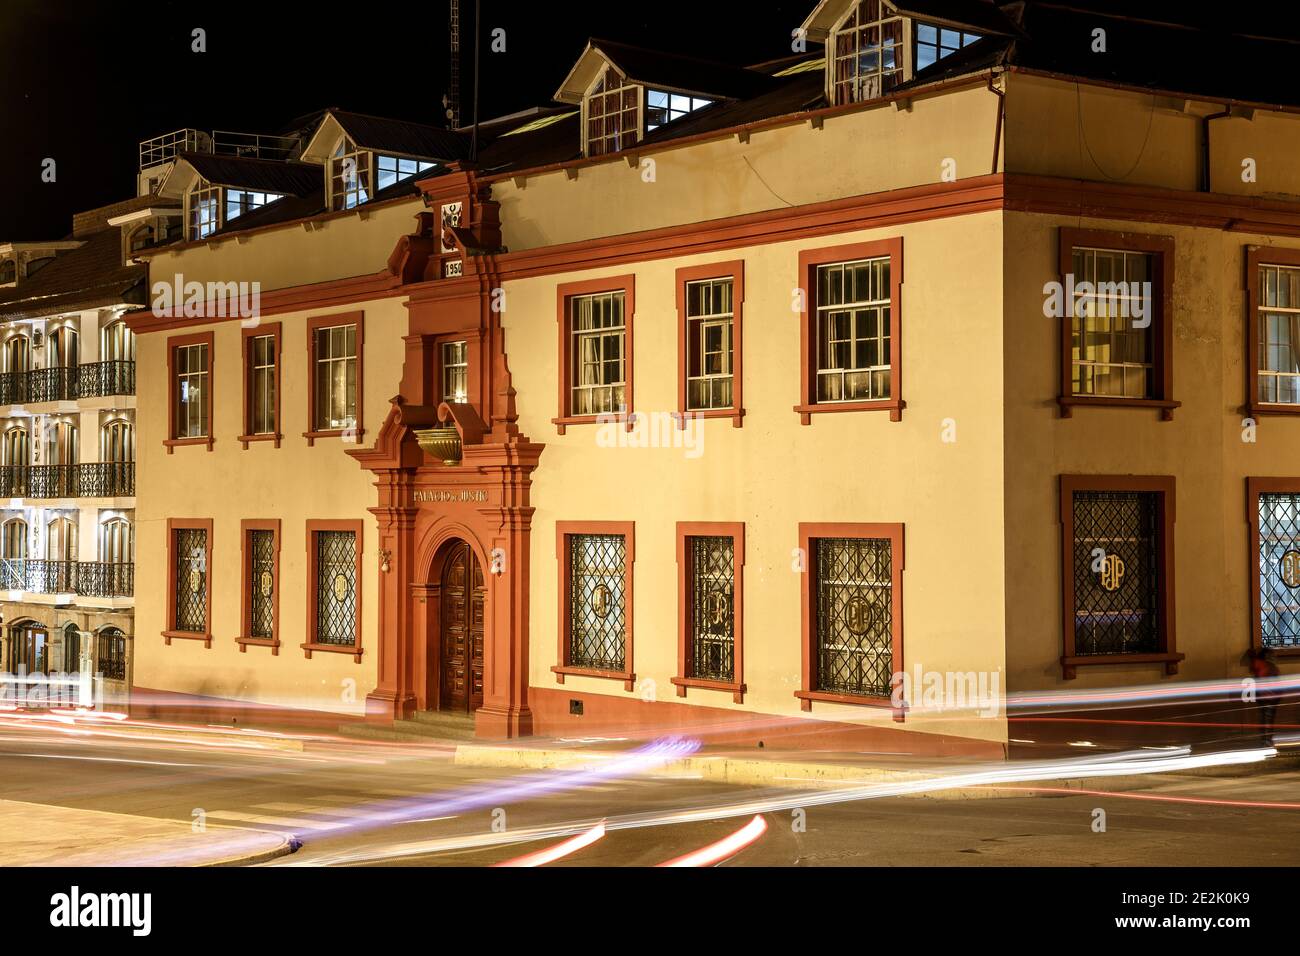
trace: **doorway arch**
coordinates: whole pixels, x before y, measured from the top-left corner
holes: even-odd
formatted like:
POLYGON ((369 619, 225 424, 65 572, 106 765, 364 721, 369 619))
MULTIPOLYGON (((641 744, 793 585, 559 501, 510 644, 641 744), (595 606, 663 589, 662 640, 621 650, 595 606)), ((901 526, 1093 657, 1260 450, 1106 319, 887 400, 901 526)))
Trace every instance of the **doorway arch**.
POLYGON ((466 538, 449 536, 437 546, 430 564, 427 584, 422 588, 426 614, 425 638, 426 682, 424 709, 472 715, 484 702, 484 637, 487 591, 483 565, 475 547, 466 538))

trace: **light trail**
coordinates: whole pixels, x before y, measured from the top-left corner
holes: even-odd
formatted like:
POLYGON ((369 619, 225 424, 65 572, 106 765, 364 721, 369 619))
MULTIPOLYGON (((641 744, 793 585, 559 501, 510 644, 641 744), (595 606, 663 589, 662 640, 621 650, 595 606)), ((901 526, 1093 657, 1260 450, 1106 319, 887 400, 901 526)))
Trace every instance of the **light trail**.
POLYGON ((1022 791, 1026 793, 1055 793, 1065 795, 1082 795, 1112 797, 1127 799, 1186 804, 1193 804, 1256 809, 1289 809, 1300 810, 1300 803, 1237 800, 1158 794, 1131 793, 1119 791, 1103 791, 1080 789, 1030 786, 1031 787, 1004 787, 990 788, 1005 791, 1022 791))
POLYGON ((589 830, 552 847, 496 864, 495 867, 539 867, 570 855, 595 843, 605 836, 605 825, 603 821, 589 830))
POLYGON ((716 865, 733 857, 757 841, 769 829, 766 820, 760 815, 756 815, 752 820, 738 831, 719 841, 692 852, 657 865, 665 868, 683 867, 703 867, 716 865))

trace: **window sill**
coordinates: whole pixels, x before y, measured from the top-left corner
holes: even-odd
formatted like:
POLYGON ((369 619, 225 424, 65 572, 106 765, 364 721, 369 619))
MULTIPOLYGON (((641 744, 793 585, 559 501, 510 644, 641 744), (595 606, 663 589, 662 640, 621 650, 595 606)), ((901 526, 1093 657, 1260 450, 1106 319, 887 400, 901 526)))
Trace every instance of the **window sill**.
POLYGON ((671 413, 675 420, 679 430, 684 430, 689 419, 731 419, 733 427, 742 428, 745 410, 741 408, 725 408, 723 409, 695 409, 679 410, 671 413))
POLYGON ((245 451, 251 442, 260 442, 273 441, 276 448, 280 447, 283 435, 278 433, 273 434, 248 434, 238 436, 237 440, 241 442, 245 451))
POLYGON ((802 691, 794 691, 794 695, 801 700, 801 708, 805 711, 811 711, 813 702, 835 703, 891 710, 895 722, 904 722, 905 709, 895 707, 891 699, 887 697, 870 697, 841 694, 818 691, 802 691))
POLYGON ((214 439, 210 436, 206 437, 175 439, 166 439, 162 442, 167 448, 168 454, 172 454, 175 448, 179 446, 185 446, 206 445, 209 452, 213 451, 213 445, 214 439))
POLYGON ((308 642, 299 645, 304 651, 306 659, 310 660, 315 652, 346 654, 354 657, 354 663, 361 663, 363 649, 355 645, 351 646, 313 643, 308 642))
POLYGON ((1263 416, 1289 416, 1300 415, 1300 404, 1282 403, 1251 403, 1246 406, 1245 410, 1249 417, 1256 418, 1263 416))
POLYGON ((302 433, 307 440, 308 446, 313 446, 316 440, 330 438, 340 438, 346 443, 352 443, 359 444, 364 432, 360 427, 354 430, 346 429, 315 431, 306 431, 302 433))
POLYGON ((743 703, 743 697, 747 689, 745 684, 684 677, 671 677, 671 683, 677 687, 677 697, 687 697, 687 688, 693 688, 705 690, 714 690, 732 693, 734 703, 739 704, 743 703))
POLYGON ((1300 657, 1300 647, 1295 646, 1279 648, 1276 647, 1263 649, 1270 651, 1273 656, 1277 658, 1291 658, 1300 657))
POLYGON ((1064 679, 1073 679, 1077 676, 1076 667, 1109 664, 1135 664, 1158 663, 1164 664, 1166 676, 1177 675, 1179 662, 1185 659, 1186 654, 1174 652, 1161 652, 1145 654, 1090 655, 1062 656, 1061 661, 1064 679))
POLYGON ((616 680, 623 681, 625 691, 633 691, 635 682, 635 674, 631 672, 619 672, 563 665, 551 666, 552 672, 556 674, 557 683, 563 685, 566 675, 616 680))
POLYGON ((169 630, 161 632, 167 646, 170 646, 174 639, 202 641, 207 649, 211 648, 212 637, 211 633, 203 632, 169 630))
POLYGON ((1181 407, 1181 402, 1171 400, 1065 395, 1057 398, 1061 418, 1072 418, 1074 406, 1134 408, 1144 408, 1159 409, 1161 413, 1160 417, 1161 421, 1172 421, 1174 409, 1181 407))
POLYGON ((811 415, 824 413, 888 411, 891 423, 901 421, 902 411, 906 406, 906 402, 900 399, 891 399, 882 401, 867 401, 807 403, 794 406, 793 410, 801 415, 801 425, 811 425, 811 415))
POLYGON ((235 642, 240 645, 240 652, 244 654, 249 646, 262 647, 267 647, 271 648, 272 656, 278 656, 278 650, 280 646, 280 640, 272 638, 264 638, 242 637, 235 637, 235 642))
POLYGON ((597 425, 617 422, 623 423, 628 431, 632 431, 636 421, 636 413, 623 413, 613 414, 608 414, 585 416, 565 416, 554 418, 550 421, 557 426, 557 434, 564 435, 567 427, 578 425, 597 425))

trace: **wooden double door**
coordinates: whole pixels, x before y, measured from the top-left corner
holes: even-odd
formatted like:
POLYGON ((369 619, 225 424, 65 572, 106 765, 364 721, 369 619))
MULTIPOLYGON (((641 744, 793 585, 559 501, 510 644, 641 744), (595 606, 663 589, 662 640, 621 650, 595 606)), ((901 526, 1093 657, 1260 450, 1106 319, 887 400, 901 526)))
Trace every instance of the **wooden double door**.
POLYGON ((447 711, 472 712, 482 705, 483 698, 484 606, 485 587, 482 569, 469 545, 463 542, 454 544, 444 563, 440 591, 440 708, 447 711))

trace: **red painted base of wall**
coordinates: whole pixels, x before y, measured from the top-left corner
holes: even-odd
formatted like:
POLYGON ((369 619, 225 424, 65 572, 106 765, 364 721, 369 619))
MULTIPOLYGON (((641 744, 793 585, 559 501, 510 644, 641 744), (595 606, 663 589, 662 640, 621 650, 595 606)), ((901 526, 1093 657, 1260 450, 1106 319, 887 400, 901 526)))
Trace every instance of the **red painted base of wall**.
POLYGON ((286 707, 169 691, 134 687, 128 714, 133 718, 234 727, 251 726, 305 729, 335 733, 341 724, 364 720, 360 717, 330 712, 286 707))
POLYGON ((888 753, 924 756, 959 756, 1001 760, 1006 754, 1002 743, 883 727, 746 712, 667 701, 646 702, 634 696, 618 697, 533 686, 529 692, 534 734, 549 737, 591 737, 598 736, 648 738, 685 734, 701 740, 705 745, 733 745, 785 749, 888 753), (582 701, 583 716, 570 714, 570 701, 582 701))

